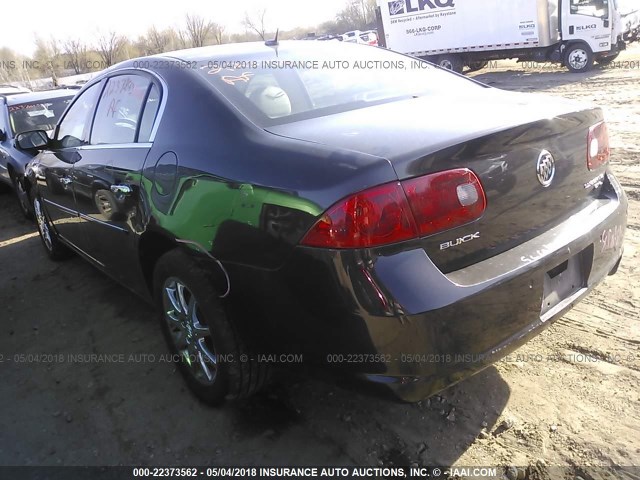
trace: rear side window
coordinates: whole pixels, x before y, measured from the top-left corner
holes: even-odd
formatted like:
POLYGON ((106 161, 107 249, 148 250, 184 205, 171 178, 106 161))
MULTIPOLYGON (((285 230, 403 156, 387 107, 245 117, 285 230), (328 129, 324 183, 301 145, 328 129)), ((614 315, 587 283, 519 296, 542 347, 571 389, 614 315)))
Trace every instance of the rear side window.
POLYGON ((138 138, 138 142, 142 143, 146 143, 150 141, 153 128, 159 109, 160 103, 160 93, 158 87, 154 84, 152 86, 148 96, 140 124, 140 130, 138 138))
POLYGON ((106 85, 97 109, 91 137, 91 144, 95 145, 114 144, 126 144, 135 142, 143 108, 151 82, 147 78, 136 75, 119 75, 109 79, 106 85))

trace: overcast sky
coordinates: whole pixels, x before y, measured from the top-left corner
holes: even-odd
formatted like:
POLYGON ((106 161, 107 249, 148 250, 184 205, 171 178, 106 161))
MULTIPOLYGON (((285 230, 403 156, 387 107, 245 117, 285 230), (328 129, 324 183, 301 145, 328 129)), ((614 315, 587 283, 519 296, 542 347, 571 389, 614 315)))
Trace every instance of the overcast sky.
POLYGON ((35 49, 34 40, 36 35, 47 39, 52 35, 59 39, 79 38, 92 43, 100 32, 116 31, 133 39, 153 25, 160 28, 182 25, 186 13, 201 15, 227 27, 227 32, 244 32, 241 22, 245 11, 256 11, 263 7, 267 9, 267 26, 271 31, 277 28, 288 30, 299 26, 310 27, 334 18, 336 13, 346 4, 346 0, 137 0, 33 0, 27 1, 3 0, 1 8, 0 47, 8 47, 22 54, 31 55, 35 49))

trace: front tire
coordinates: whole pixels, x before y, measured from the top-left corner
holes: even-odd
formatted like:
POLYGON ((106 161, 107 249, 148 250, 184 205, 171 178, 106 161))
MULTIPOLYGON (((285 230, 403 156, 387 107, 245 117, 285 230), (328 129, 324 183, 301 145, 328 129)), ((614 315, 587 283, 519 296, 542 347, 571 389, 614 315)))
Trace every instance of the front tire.
POLYGON ((16 176, 12 175, 11 178, 15 195, 19 205, 21 211, 24 217, 29 220, 34 220, 34 214, 32 204, 32 202, 30 198, 29 191, 26 187, 24 178, 16 178, 16 176))
POLYGON ((61 242, 51 224, 42 204, 41 198, 36 195, 33 202, 33 210, 41 240, 46 252, 51 259, 57 261, 65 259, 71 255, 71 251, 63 244, 61 242))
POLYGON ((589 71, 593 66, 594 59, 592 51, 587 45, 581 43, 570 46, 567 50, 565 57, 565 66, 573 73, 583 73, 589 71))
POLYGON ((176 249, 169 252, 159 259, 154 271, 154 289, 156 302, 160 311, 159 319, 163 333, 173 354, 177 365, 192 392, 202 401, 211 405, 220 405, 227 399, 243 398, 252 395, 264 385, 268 376, 267 365, 259 365, 247 355, 244 345, 226 312, 218 296, 216 283, 210 271, 185 252, 176 249))

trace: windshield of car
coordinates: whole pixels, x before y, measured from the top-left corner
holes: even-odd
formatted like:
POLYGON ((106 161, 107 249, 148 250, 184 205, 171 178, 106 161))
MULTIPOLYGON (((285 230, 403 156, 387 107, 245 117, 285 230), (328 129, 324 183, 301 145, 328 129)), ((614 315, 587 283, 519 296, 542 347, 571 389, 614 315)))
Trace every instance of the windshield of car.
POLYGON ((41 101, 18 104, 9 106, 9 115, 11 128, 14 135, 28 131, 39 130, 44 130, 49 132, 55 129, 56 123, 72 99, 74 97, 61 97, 63 98, 50 99, 41 101))
POLYGON ((256 124, 263 126, 275 125, 347 111, 405 98, 439 95, 446 91, 484 88, 480 84, 442 70, 418 59, 371 47, 354 46, 343 51, 329 47, 325 48, 314 48, 304 55, 296 55, 284 52, 267 52, 251 56, 237 57, 220 57, 199 62, 197 71, 245 115, 256 124))

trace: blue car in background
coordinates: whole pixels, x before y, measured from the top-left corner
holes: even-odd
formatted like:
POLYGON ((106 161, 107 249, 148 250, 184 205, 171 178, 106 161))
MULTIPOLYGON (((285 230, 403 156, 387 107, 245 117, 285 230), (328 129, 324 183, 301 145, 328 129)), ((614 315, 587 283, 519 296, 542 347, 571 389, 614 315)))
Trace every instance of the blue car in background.
POLYGON ((18 148, 14 140, 17 135, 24 132, 35 130, 53 131, 58 120, 78 90, 62 89, 39 92, 30 92, 18 89, 3 89, 0 93, 0 188, 4 184, 13 188, 23 214, 28 218, 32 217, 32 208, 28 190, 23 182, 25 167, 37 152, 36 150, 18 148))

